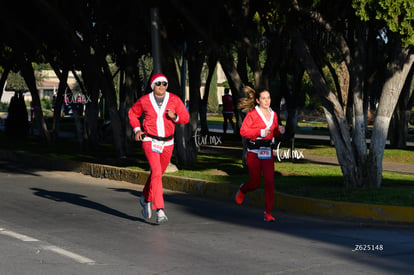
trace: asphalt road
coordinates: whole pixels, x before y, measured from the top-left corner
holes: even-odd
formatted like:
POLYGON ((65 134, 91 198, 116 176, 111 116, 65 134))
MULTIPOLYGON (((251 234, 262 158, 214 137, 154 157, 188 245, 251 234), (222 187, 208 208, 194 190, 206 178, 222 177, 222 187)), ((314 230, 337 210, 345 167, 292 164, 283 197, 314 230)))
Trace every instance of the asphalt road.
POLYGON ((158 225, 143 220, 140 215, 139 202, 142 186, 128 183, 94 178, 71 172, 35 170, 0 160, 0 275, 31 274, 164 274, 390 274, 411 274, 414 269, 414 226, 370 224, 364 222, 332 220, 294 215, 287 213, 275 212, 277 223, 264 223, 262 210, 236 205, 232 202, 222 202, 206 200, 171 191, 165 190, 166 210, 169 220, 166 224, 158 225))

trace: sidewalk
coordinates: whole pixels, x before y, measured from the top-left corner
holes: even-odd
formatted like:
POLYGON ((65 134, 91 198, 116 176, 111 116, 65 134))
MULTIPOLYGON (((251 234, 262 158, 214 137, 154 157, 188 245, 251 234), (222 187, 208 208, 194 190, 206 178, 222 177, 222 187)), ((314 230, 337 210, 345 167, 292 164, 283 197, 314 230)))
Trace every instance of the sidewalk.
MULTIPOLYGON (((414 174, 414 164, 397 163, 391 162, 383 162, 383 171, 400 173, 407 174, 414 174)), ((306 159, 312 162, 319 163, 332 164, 339 165, 336 157, 327 157, 312 155, 306 155, 305 158, 306 159)))
MULTIPOLYGON (((279 210, 294 213, 335 218, 341 219, 391 223, 414 223, 414 207, 409 207, 378 205, 374 205, 340 202, 314 199, 294 196, 278 192, 276 192, 275 204, 275 208, 279 210)), ((144 185, 149 174, 149 171, 138 171, 120 167, 83 162, 77 162, 53 158, 22 152, 15 152, 0 149, 0 159, 18 162, 36 168, 43 168, 77 172, 99 178, 105 178, 144 185)), ((164 188, 176 191, 184 192, 195 196, 220 200, 230 201, 234 201, 234 196, 237 191, 238 187, 234 185, 168 175, 164 175, 163 180, 163 184, 164 188)), ((262 208, 264 205, 264 190, 258 190, 249 194, 243 203, 243 207, 249 206, 262 208)), ((387 169, 391 169, 395 172, 409 172, 412 174, 414 170, 414 165, 404 165, 392 163, 387 163, 387 169)), ((336 160, 332 158, 313 156, 306 156, 307 159, 315 162, 337 164, 336 160)), ((225 147, 219 150, 235 150, 237 149, 225 147)), ((206 148, 206 150, 216 150, 219 148, 206 148)))

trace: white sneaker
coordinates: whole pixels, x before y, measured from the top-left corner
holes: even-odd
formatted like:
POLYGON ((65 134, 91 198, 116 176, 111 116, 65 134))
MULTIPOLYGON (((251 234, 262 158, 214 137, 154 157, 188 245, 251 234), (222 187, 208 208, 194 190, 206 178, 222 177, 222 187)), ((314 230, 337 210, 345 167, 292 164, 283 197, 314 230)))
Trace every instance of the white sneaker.
POLYGON ((146 219, 150 219, 152 214, 151 211, 151 203, 145 201, 145 198, 142 194, 140 200, 140 205, 141 205, 143 209, 141 211, 142 216, 146 219))
POLYGON ((157 214, 156 223, 159 224, 163 223, 168 221, 168 219, 163 209, 159 209, 158 211, 157 209, 157 214))

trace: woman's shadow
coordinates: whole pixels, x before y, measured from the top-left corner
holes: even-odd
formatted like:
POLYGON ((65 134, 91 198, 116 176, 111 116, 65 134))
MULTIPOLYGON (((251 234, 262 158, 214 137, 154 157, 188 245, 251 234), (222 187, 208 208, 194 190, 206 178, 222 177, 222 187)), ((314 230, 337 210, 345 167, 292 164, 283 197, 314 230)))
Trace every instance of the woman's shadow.
POLYGON ((33 193, 37 196, 45 198, 59 202, 65 202, 84 207, 90 208, 108 214, 133 221, 145 221, 144 219, 138 218, 124 213, 114 209, 98 203, 88 200, 86 196, 78 194, 64 192, 50 191, 44 189, 36 188, 31 188, 31 190, 36 191, 33 193))

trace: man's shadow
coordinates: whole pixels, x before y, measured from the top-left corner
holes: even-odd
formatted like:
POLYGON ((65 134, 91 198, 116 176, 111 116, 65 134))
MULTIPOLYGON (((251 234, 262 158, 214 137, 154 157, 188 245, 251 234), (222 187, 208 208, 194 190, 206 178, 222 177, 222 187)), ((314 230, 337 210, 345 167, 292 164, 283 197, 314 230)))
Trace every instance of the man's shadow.
POLYGON ((96 202, 91 201, 85 198, 86 196, 78 194, 63 192, 50 191, 42 189, 36 188, 30 188, 33 190, 35 195, 40 197, 45 198, 59 202, 65 202, 89 208, 94 209, 103 213, 112 215, 129 220, 134 221, 145 221, 144 219, 138 218, 124 213, 96 202))

